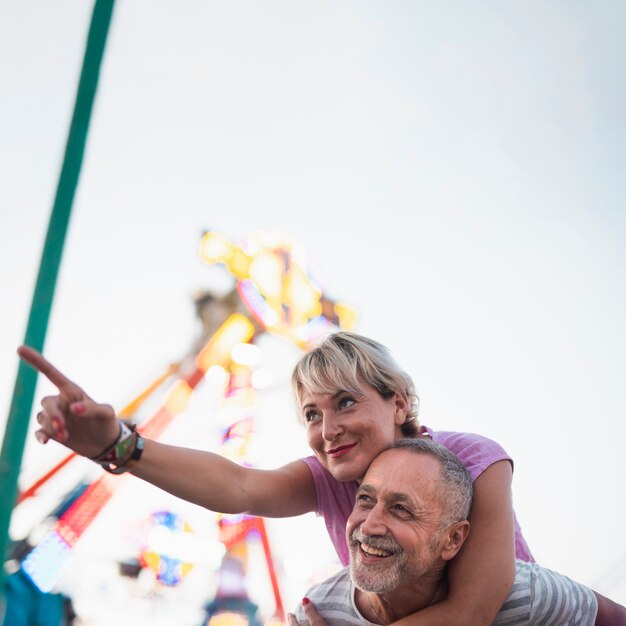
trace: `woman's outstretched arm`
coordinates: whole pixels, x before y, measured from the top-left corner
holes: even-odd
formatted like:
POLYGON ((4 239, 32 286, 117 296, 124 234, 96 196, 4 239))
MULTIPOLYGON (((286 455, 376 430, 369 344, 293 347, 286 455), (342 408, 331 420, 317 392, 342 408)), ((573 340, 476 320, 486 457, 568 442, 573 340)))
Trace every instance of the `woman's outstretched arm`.
MULTIPOLYGON (((146 439, 142 458, 129 470, 135 475, 179 497, 215 511, 226 513, 247 513, 272 517, 284 517, 302 514, 316 509, 316 492, 310 471, 304 462, 296 461, 276 470, 259 470, 243 467, 213 453, 166 445, 146 439)), ((90 458, 98 456, 115 442, 120 435, 120 423, 111 405, 97 403, 80 387, 64 375, 40 354, 31 348, 24 346, 18 350, 19 355, 57 387, 58 394, 44 398, 37 418, 41 427, 36 434, 39 441, 45 443, 51 439, 64 445, 78 454, 90 458)))
POLYGON ((447 626, 451 624, 472 626, 491 625, 510 592, 515 577, 514 526, 511 493, 512 469, 510 462, 503 460, 495 463, 485 470, 474 482, 474 495, 470 516, 470 533, 460 552, 448 565, 449 588, 447 598, 442 602, 396 622, 404 626, 447 626))
POLYGON ((274 470, 261 470, 241 466, 217 454, 163 444, 155 441, 146 440, 141 460, 131 468, 130 472, 170 493, 211 510, 226 513, 245 513, 268 517, 289 517, 315 510, 317 502, 315 488, 310 470, 303 461, 296 461, 274 470))

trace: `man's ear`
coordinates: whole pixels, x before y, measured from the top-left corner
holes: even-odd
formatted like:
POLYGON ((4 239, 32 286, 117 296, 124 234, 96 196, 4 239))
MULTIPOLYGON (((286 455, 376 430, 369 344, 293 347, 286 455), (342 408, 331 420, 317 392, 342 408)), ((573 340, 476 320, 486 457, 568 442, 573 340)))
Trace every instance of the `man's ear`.
POLYGON ((392 399, 394 406, 395 411, 394 420, 396 425, 400 426, 405 423, 409 407, 408 399, 404 393, 396 392, 392 399))
POLYGON ((440 543, 441 554, 441 558, 446 561, 451 560, 458 552, 469 535, 470 526, 469 521, 465 520, 451 525, 444 531, 441 544, 440 543))

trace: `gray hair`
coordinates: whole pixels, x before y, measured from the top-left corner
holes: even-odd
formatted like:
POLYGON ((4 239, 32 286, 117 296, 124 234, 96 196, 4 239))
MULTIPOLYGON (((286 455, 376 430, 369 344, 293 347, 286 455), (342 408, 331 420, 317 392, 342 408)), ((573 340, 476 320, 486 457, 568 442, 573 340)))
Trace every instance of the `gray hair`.
POLYGON ((412 378, 399 367, 386 347, 375 341, 358 334, 342 331, 330 335, 320 344, 305 354, 295 366, 292 376, 292 385, 298 402, 302 405, 302 396, 305 391, 320 393, 335 393, 339 387, 356 394, 360 393, 363 381, 375 388, 382 397, 389 398, 396 393, 407 398, 408 410, 402 429, 404 437, 414 437, 418 435, 419 424, 417 419, 419 406, 419 401, 412 378))
POLYGON ((473 493, 473 486, 470 474, 457 457, 445 447, 429 439, 424 438, 414 439, 406 438, 393 443, 388 449, 406 449, 418 454, 430 456, 439 461, 441 472, 437 487, 439 501, 443 508, 443 512, 440 524, 441 531, 457 521, 467 520, 471 506, 473 493))

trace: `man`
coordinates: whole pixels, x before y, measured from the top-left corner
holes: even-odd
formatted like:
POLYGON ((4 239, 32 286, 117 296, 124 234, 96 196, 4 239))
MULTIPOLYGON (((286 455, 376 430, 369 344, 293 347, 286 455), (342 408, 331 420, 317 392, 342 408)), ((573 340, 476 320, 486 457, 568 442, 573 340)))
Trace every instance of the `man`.
MULTIPOLYGON (((308 623, 336 625, 371 623, 385 625, 417 612, 443 600, 447 594, 446 565, 459 551, 469 532, 468 516, 472 494, 472 482, 464 467, 448 450, 426 439, 403 440, 379 455, 370 466, 357 492, 355 505, 346 528, 351 566, 308 591, 304 605, 297 609, 297 622, 302 626, 308 623)), ((518 561, 515 584, 494 625, 529 624, 573 626, 594 625, 598 603, 591 590, 563 576, 532 564, 518 561)), ((296 617, 290 616, 290 624, 296 624, 296 617)))

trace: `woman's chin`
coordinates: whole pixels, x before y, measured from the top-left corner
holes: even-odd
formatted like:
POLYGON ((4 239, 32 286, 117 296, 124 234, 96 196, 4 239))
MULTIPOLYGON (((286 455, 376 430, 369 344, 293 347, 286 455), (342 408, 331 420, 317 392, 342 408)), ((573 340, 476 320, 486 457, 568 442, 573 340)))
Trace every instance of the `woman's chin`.
POLYGON ((330 467, 326 465, 326 467, 336 480, 342 482, 355 481, 359 481, 362 479, 365 470, 361 471, 361 468, 355 468, 354 466, 350 466, 346 465, 335 465, 330 467))

